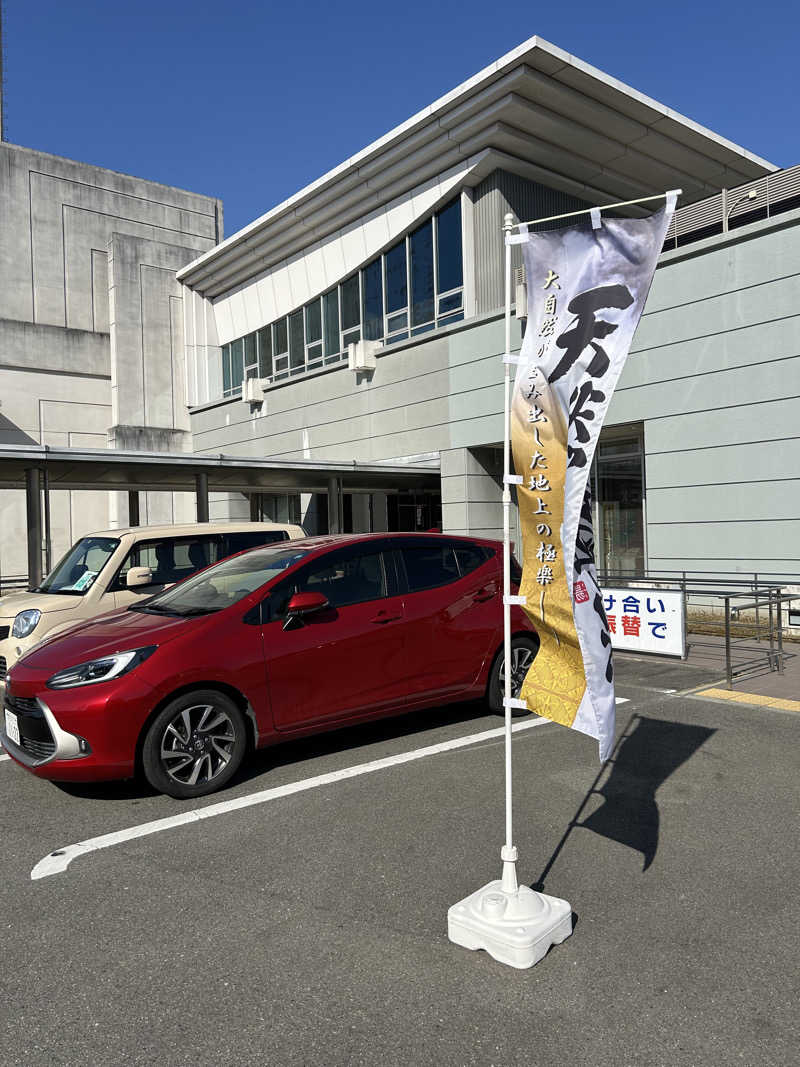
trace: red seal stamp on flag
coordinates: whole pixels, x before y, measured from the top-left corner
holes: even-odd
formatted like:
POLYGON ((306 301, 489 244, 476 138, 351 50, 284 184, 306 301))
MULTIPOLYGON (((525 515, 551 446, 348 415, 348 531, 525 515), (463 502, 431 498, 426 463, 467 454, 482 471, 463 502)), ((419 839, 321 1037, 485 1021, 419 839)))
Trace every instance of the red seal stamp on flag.
POLYGON ((581 581, 577 581, 574 586, 574 599, 576 603, 581 603, 589 601, 589 594, 584 583, 581 581))

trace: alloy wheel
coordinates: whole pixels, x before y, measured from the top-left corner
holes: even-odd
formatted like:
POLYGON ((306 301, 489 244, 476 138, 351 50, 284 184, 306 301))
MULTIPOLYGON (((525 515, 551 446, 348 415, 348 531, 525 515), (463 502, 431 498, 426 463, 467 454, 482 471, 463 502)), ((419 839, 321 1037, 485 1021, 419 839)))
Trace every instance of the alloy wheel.
POLYGON ((167 725, 163 734, 160 749, 162 766, 170 778, 181 785, 195 786, 207 783, 218 777, 228 765, 232 757, 236 738, 234 724, 225 712, 209 704, 200 704, 180 710, 167 725))
MULTIPOLYGON (((525 678, 534 660, 534 652, 526 646, 517 646, 511 648, 511 694, 514 699, 518 698, 525 678)), ((504 693, 505 677, 505 662, 501 661, 499 676, 500 690, 504 693)))

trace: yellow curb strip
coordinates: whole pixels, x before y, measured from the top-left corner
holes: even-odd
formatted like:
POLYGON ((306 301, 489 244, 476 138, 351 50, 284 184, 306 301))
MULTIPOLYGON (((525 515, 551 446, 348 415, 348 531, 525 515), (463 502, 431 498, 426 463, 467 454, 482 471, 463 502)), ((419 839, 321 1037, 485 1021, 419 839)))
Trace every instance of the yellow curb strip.
POLYGON ((736 702, 772 707, 784 710, 800 712, 800 701, 786 699, 713 688, 696 691, 698 696, 704 696, 736 702))

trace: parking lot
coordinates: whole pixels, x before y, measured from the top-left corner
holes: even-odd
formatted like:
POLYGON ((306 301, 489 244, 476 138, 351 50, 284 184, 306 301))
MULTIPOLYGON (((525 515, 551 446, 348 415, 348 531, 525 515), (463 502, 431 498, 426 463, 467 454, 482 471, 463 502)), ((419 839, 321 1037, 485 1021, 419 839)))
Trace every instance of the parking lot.
POLYGON ((231 788, 199 802, 176 802, 132 783, 102 787, 60 787, 34 778, 4 758, 0 763, 2 1064, 481 1064, 720 1064, 785 1065, 796 1062, 797 859, 797 713, 716 702, 685 692, 714 679, 706 671, 619 656, 617 689, 620 742, 614 762, 599 779, 595 743, 553 724, 518 718, 514 746, 516 828, 520 877, 570 901, 577 919, 574 934, 531 971, 516 971, 447 942, 448 906, 499 874, 503 826, 501 721, 474 705, 462 705, 313 738, 258 754, 231 788), (91 852, 69 848, 93 840, 91 852))

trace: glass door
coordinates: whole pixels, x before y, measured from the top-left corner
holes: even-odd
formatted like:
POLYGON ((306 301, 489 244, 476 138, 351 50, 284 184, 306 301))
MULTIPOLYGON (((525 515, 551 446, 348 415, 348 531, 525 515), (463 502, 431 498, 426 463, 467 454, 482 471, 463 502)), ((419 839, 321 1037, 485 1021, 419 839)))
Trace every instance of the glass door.
POLYGON ((641 575, 645 568, 643 455, 641 435, 618 437, 599 442, 592 479, 595 502, 594 516, 598 571, 613 574, 641 575))

